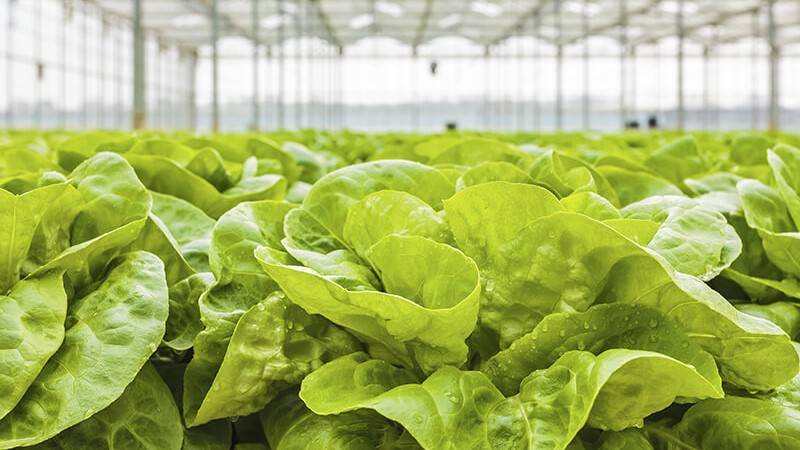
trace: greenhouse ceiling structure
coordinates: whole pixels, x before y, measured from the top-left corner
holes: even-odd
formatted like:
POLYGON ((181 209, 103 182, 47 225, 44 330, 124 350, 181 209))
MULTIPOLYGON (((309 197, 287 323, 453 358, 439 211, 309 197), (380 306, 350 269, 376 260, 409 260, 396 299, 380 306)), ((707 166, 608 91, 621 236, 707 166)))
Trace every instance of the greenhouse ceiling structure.
MULTIPOLYGON (((720 49, 747 41, 747 53, 736 53, 744 68, 752 69, 754 125, 763 107, 764 128, 778 128, 782 121, 783 88, 789 83, 781 63, 794 58, 800 45, 800 1, 784 0, 344 0, 11 0, 6 7, 5 53, 7 73, 15 58, 13 46, 17 10, 30 10, 32 32, 44 36, 58 31, 37 31, 36 16, 58 8, 60 20, 67 21, 76 9, 86 8, 99 18, 101 42, 106 29, 124 28, 129 35, 114 40, 115 49, 101 49, 99 59, 118 58, 119 73, 115 80, 118 99, 115 108, 124 108, 130 98, 130 121, 137 129, 151 124, 170 124, 152 117, 176 108, 176 125, 198 128, 198 115, 208 110, 208 129, 224 129, 225 90, 240 92, 235 101, 249 99, 251 120, 236 119, 258 129, 275 116, 275 127, 287 126, 289 115, 302 116, 302 103, 318 121, 295 120, 294 126, 345 126, 336 122, 344 109, 342 60, 352 57, 375 61, 400 58, 435 75, 444 61, 467 59, 485 64, 481 82, 484 92, 465 97, 481 97, 484 118, 491 122, 492 108, 518 108, 517 122, 530 122, 525 116, 543 115, 542 108, 551 107, 552 128, 566 128, 572 102, 580 125, 590 129, 590 111, 598 100, 592 95, 612 79, 616 100, 605 99, 607 104, 616 103, 617 124, 624 124, 642 99, 638 86, 652 77, 637 70, 636 59, 668 61, 651 70, 672 88, 652 87, 669 116, 675 128, 684 128, 695 102, 708 116, 718 79, 730 74, 711 74, 709 59, 725 54, 720 49), (152 65, 157 65, 160 84, 173 107, 153 108, 152 65), (703 71, 696 94, 687 92, 689 63, 703 71), (598 59, 615 61, 613 73, 599 77, 590 63, 598 59), (247 81, 226 82, 224 71, 248 72, 247 81), (464 53, 447 44, 433 44, 456 39, 472 49, 464 53), (501 74, 517 71, 513 83, 492 75, 492 70, 501 74), (166 49, 175 53, 173 62, 155 61, 166 49), (199 99, 198 85, 209 86, 209 99, 199 99), (232 50, 223 44, 226 40, 246 43, 232 50), (533 80, 540 75, 555 82, 545 86, 533 80), (291 85, 303 77, 307 88, 291 85), (591 40, 614 44, 592 47, 591 40), (365 45, 368 40, 379 40, 383 45, 365 45), (285 97, 290 89, 297 91, 293 99, 285 97), (149 49, 148 39, 154 40, 155 51, 149 49)), ((35 47, 28 56, 34 72, 41 74, 48 62, 35 47)), ((401 88, 416 95, 409 103, 421 103, 427 96, 419 85, 401 88)), ((482 69, 464 62, 458 70, 464 76, 482 69)), ((8 80, 5 103, 9 106, 14 95, 8 80)), ((724 102, 726 93, 716 92, 717 100, 724 102)), ((69 78, 65 59, 62 78, 69 78)), ((415 114, 424 114, 425 108, 418 105, 415 114)))

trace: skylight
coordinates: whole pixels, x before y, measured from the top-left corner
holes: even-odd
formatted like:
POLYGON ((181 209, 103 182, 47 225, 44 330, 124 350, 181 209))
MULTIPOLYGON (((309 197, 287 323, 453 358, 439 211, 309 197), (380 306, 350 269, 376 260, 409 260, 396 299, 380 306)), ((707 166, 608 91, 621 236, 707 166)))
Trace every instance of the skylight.
POLYGON ((470 5, 470 10, 476 13, 481 14, 488 17, 496 17, 503 13, 503 8, 498 5, 494 3, 482 0, 475 0, 470 5))
POLYGON ((397 18, 402 16, 404 12, 403 8, 398 4, 394 2, 382 0, 380 0, 375 3, 375 7, 377 11, 381 13, 392 17, 397 18))
POLYGON ((600 12, 602 8, 600 5, 594 2, 585 2, 574 0, 572 1, 568 1, 564 3, 563 7, 565 11, 576 14, 586 14, 590 16, 593 16, 600 12))
POLYGON ((667 0, 669 1, 664 1, 659 4, 659 9, 664 12, 672 14, 675 14, 679 12, 681 8, 680 6, 683 2, 683 14, 693 14, 698 11, 698 7, 697 3, 690 1, 686 1, 682 2, 673 0, 667 0))
POLYGON ((176 17, 171 21, 171 25, 178 28, 189 28, 203 26, 207 25, 207 19, 205 15, 193 13, 189 14, 180 15, 176 17))
POLYGON ((375 19, 373 15, 369 14, 363 14, 353 17, 349 22, 349 27, 356 30, 365 28, 373 24, 375 19))
POLYGON ((437 23, 440 28, 445 29, 449 29, 459 24, 462 20, 462 15, 454 13, 446 16, 440 19, 437 23))
POLYGON ((261 27, 265 29, 274 29, 278 28, 283 25, 287 25, 293 22, 293 18, 286 14, 275 14, 263 18, 260 22, 261 27))

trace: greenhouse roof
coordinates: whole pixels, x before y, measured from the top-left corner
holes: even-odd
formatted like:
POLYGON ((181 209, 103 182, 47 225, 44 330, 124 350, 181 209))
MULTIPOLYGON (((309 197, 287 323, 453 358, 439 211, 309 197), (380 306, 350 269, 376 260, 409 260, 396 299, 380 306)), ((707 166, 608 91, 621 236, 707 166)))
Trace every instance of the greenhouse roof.
MULTIPOLYGON (((239 36, 269 46, 294 37, 318 37, 340 47, 346 47, 373 35, 393 38, 413 48, 440 37, 459 36, 484 46, 497 44, 512 36, 535 36, 554 45, 580 43, 587 37, 607 37, 635 46, 657 42, 661 39, 678 36, 682 16, 684 37, 702 45, 723 44, 755 36, 767 36, 767 11, 770 0, 494 0, 316 0, 303 1, 267 0, 255 0, 217 0, 219 37, 239 36), (253 20, 255 6, 258 20, 253 20)), ((213 0, 143 0, 143 25, 164 38, 192 46, 206 45, 211 41, 213 0)), ((780 46, 800 42, 800 2, 793 0, 775 0, 776 41, 780 46)), ((132 0, 94 0, 104 11, 126 17, 132 17, 132 0)))

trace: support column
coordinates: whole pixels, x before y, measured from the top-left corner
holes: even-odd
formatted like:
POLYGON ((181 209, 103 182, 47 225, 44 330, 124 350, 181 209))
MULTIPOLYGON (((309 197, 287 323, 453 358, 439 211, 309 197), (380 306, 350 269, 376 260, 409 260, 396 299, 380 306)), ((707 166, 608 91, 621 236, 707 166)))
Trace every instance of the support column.
POLYGON ((537 132, 541 132, 541 109, 539 96, 541 63, 541 44, 540 40, 541 22, 542 21, 541 12, 537 12, 534 21, 534 34, 536 41, 534 51, 534 78, 533 82, 534 88, 533 96, 534 116, 534 128, 537 132))
MULTIPOLYGON (((285 21, 281 19, 281 23, 278 30, 278 82, 277 105, 277 130, 283 130, 286 128, 285 123, 285 48, 285 21)), ((284 0, 279 0, 278 4, 280 13, 283 14, 285 10, 284 0)))
POLYGON ((637 64, 638 58, 636 46, 629 46, 629 73, 630 91, 627 99, 628 103, 628 113, 635 121, 638 114, 638 81, 637 64))
POLYGON ((133 59, 133 128, 138 130, 146 127, 146 82, 145 84, 146 64, 144 34, 142 24, 142 6, 143 0, 134 0, 133 37, 133 59))
POLYGON ((337 49, 337 84, 336 88, 337 92, 337 99, 339 111, 338 118, 338 125, 340 129, 347 127, 347 114, 345 102, 344 79, 344 47, 340 46, 337 49))
POLYGON ((557 65, 556 75, 557 79, 556 98, 556 127, 558 131, 562 131, 564 126, 563 122, 564 118, 563 91, 563 45, 559 44, 557 48, 557 59, 556 63, 557 65))
POLYGON ((711 116, 710 97, 710 88, 711 82, 710 77, 710 59, 711 47, 707 44, 703 49, 703 91, 702 95, 703 99, 703 126, 706 131, 710 129, 711 116))
POLYGON ((627 100, 628 80, 627 61, 629 49, 628 48, 628 28, 627 5, 627 0, 620 0, 620 15, 619 19, 620 25, 620 89, 619 106, 621 125, 621 129, 626 129, 628 118, 627 100))
POLYGON ((780 129, 780 49, 777 42, 777 27, 775 17, 775 8, 776 0, 769 0, 767 5, 768 23, 769 65, 769 127, 770 131, 776 131, 780 129))
POLYGON ((556 23, 558 44, 557 48, 556 63, 557 66, 556 71, 557 84, 556 91, 556 127, 558 131, 562 131, 564 127, 564 115, 563 92, 563 58, 564 54, 563 41, 563 27, 561 2, 559 1, 554 2, 556 23))
POLYGON ((211 0, 211 7, 210 16, 211 27, 212 75, 212 132, 218 132, 220 128, 219 103, 219 91, 218 68, 218 47, 219 27, 218 4, 218 0, 211 0))
POLYGON ((419 132, 421 121, 421 99, 419 81, 419 60, 417 47, 412 47, 412 68, 411 73, 413 94, 414 98, 412 116, 412 127, 415 132, 419 132))
POLYGON ((678 0, 678 10, 676 14, 676 24, 678 39, 677 72, 677 95, 676 128, 682 131, 685 127, 685 106, 684 83, 684 49, 685 37, 684 14, 684 0, 678 0))
POLYGON ((190 130, 195 131, 197 128, 197 111, 196 88, 196 73, 198 54, 196 49, 192 49, 187 55, 187 94, 188 126, 190 130))
POLYGON ((274 106, 274 102, 270 100, 272 98, 274 85, 272 80, 274 73, 272 68, 274 67, 274 48, 270 45, 265 45, 265 66, 266 82, 264 86, 264 104, 266 108, 265 121, 265 129, 269 130, 273 129, 271 116, 274 112, 272 106, 274 106))
POLYGON ((260 112, 259 108, 260 102, 259 75, 259 53, 260 49, 259 40, 259 0, 251 0, 252 4, 252 23, 251 21, 253 39, 252 43, 253 47, 252 60, 253 71, 252 102, 252 122, 251 127, 253 131, 260 131, 260 112))
POLYGON ((753 38, 753 43, 750 49, 750 58, 749 60, 751 72, 751 103, 750 107, 751 121, 751 129, 756 130, 758 127, 759 117, 758 72, 757 68, 758 64, 758 59, 757 55, 758 47, 756 44, 756 38, 760 35, 759 18, 758 11, 753 11, 751 18, 751 30, 753 38))
POLYGON ((491 119, 490 102, 490 61, 489 63, 491 49, 488 45, 484 47, 482 58, 484 80, 483 93, 483 106, 482 110, 483 124, 483 128, 487 130, 491 128, 489 124, 491 119))
POLYGON ((582 108, 582 128, 586 131, 590 130, 591 124, 590 95, 590 62, 589 31, 590 20, 589 11, 589 0, 583 0, 582 29, 582 33, 584 37, 584 41, 582 57, 583 71, 583 85, 582 108))

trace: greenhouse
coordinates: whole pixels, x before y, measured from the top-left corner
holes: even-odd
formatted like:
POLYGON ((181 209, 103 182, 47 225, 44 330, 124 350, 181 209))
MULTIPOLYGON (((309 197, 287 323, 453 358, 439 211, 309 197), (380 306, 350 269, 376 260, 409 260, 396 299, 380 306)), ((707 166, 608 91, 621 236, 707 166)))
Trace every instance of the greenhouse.
POLYGON ((633 121, 645 125, 653 115, 662 127, 693 129, 787 128, 800 125, 800 90, 794 80, 800 65, 800 3, 789 0, 576 0, 560 1, 362 0, 5 0, 0 7, 0 70, 6 82, 0 89, 0 109, 7 127, 123 128, 144 127, 231 131, 303 128, 437 131, 451 121, 466 129, 523 130, 615 130, 633 121))
POLYGON ((501 450, 800 450, 800 77, 800 0, 0 0, 0 449, 85 450, 501 450))

